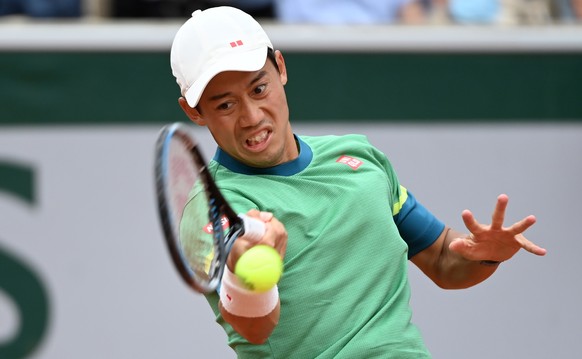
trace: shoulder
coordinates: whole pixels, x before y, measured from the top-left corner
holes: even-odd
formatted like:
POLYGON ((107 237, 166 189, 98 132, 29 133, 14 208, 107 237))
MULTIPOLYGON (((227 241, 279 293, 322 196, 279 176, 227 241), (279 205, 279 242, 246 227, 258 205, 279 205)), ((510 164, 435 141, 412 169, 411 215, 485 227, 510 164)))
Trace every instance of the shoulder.
POLYGON ((369 141, 367 136, 359 134, 346 134, 348 135, 300 136, 301 140, 308 144, 313 153, 313 157, 318 166, 323 162, 340 162, 344 160, 348 161, 353 160, 359 163, 365 163, 372 164, 378 168, 382 168, 384 172, 391 173, 393 170, 389 160, 385 153, 380 150, 369 141))
POLYGON ((299 136, 302 140, 308 144, 313 148, 328 146, 333 145, 331 146, 347 147, 356 145, 359 146, 372 146, 367 137, 367 136, 360 134, 347 134, 345 135, 333 135, 311 136, 299 136))
POLYGON ((345 135, 304 136, 300 136, 301 140, 308 144, 315 154, 321 155, 327 153, 361 156, 368 158, 385 159, 385 154, 376 147, 369 141, 367 136, 360 134, 347 134, 345 135))

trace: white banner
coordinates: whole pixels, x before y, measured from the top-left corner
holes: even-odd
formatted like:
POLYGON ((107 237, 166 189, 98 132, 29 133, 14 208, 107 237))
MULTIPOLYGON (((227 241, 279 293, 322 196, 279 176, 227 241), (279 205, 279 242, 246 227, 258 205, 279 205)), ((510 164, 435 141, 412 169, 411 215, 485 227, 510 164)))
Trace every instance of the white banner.
MULTIPOLYGON (((35 174, 38 197, 35 203, 26 203, 9 192, 0 193, 0 250, 21 261, 21 265, 34 273, 47 290, 48 319, 46 332, 32 358, 95 358, 178 358, 233 357, 232 350, 225 345, 225 335, 215 322, 209 306, 203 298, 186 288, 175 273, 161 236, 155 204, 153 177, 153 145, 158 128, 50 128, 4 129, 0 132, 0 162, 18 162, 30 167, 35 174)), ((29 314, 25 311, 14 314, 17 305, 5 289, 0 301, 3 312, 11 313, 9 321, 0 320, 0 345, 7 347, 19 335, 27 337, 29 333, 20 333, 19 322, 29 314)), ((0 289, 7 278, 0 272, 0 289)))
MULTIPOLYGON (((26 358, 58 359, 65 358, 101 359, 106 358, 232 358, 235 354, 226 346, 226 338, 205 300, 185 287, 177 275, 166 252, 158 222, 153 187, 153 146, 159 127, 78 127, 6 127, 0 130, 0 248, 0 357, 10 357, 10 350, 30 351, 26 358), (32 189, 27 200, 26 191, 17 194, 10 179, 19 178, 22 187, 27 187, 26 177, 14 164, 29 170, 32 189)), ((299 126, 296 131, 303 134, 362 132, 390 156, 402 183, 445 222, 463 230, 460 214, 465 207, 473 210, 479 221, 488 222, 498 193, 509 194, 508 223, 534 213, 539 221, 528 233, 529 238, 550 250, 544 259, 520 252, 486 283, 465 291, 442 291, 411 266, 413 316, 435 358, 528 358, 571 357, 582 329, 581 291, 578 275, 582 270, 578 255, 582 250, 582 242, 578 239, 582 175, 582 125, 418 126, 360 124, 351 126, 299 126)), ((208 159, 214 153, 212 138, 201 128, 200 134, 208 159)))

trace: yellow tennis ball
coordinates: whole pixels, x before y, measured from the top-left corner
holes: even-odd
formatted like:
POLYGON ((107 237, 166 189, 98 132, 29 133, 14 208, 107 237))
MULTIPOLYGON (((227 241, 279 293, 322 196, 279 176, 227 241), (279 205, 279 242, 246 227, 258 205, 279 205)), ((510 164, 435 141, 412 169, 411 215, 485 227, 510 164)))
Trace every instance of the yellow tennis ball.
POLYGON ((283 268, 283 262, 278 252, 272 247, 265 245, 257 245, 247 250, 239 259, 235 266, 235 273, 239 279, 247 289, 257 292, 266 292, 275 286, 278 282, 282 274, 283 268))

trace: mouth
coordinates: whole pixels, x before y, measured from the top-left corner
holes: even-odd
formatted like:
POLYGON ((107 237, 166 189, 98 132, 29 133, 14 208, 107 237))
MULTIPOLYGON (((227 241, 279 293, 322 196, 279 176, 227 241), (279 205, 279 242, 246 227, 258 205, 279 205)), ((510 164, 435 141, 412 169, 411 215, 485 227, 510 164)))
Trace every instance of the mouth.
POLYGON ((246 143, 247 148, 254 151, 258 151, 263 150, 266 146, 272 132, 266 129, 256 133, 252 136, 246 139, 245 143, 246 143))

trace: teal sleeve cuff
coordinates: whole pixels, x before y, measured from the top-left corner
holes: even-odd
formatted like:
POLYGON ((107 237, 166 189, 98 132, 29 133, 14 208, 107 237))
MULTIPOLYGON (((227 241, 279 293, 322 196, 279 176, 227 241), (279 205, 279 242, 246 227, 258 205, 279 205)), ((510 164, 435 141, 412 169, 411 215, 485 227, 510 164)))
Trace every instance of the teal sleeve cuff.
POLYGON ((446 226, 421 204, 416 199, 409 190, 408 195, 399 212, 393 217, 397 226, 401 236, 407 244, 409 249, 408 254, 409 259, 434 243, 446 226))

